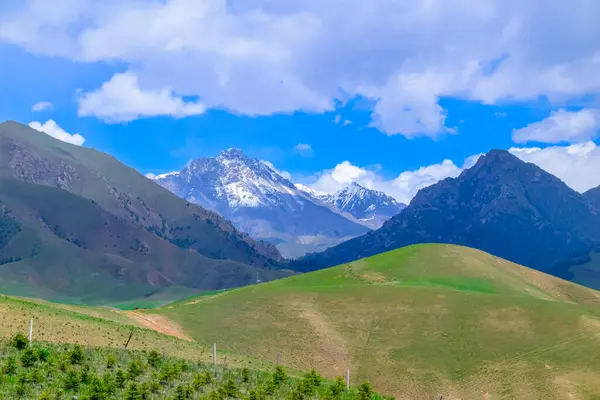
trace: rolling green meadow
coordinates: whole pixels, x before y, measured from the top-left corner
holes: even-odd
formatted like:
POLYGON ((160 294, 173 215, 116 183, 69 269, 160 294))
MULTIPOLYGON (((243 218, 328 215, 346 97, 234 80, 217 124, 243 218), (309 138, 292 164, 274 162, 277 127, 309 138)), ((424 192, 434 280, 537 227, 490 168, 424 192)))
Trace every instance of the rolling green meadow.
POLYGON ((473 249, 449 245, 415 245, 344 265, 268 283, 186 300, 148 312, 166 317, 178 325, 195 341, 206 344, 216 341, 221 348, 271 361, 278 351, 285 365, 302 370, 317 369, 329 377, 340 375, 349 366, 356 381, 369 380, 377 390, 404 398, 428 399, 440 394, 448 398, 503 398, 528 399, 597 398, 600 394, 600 299, 598 292, 528 269, 473 249))

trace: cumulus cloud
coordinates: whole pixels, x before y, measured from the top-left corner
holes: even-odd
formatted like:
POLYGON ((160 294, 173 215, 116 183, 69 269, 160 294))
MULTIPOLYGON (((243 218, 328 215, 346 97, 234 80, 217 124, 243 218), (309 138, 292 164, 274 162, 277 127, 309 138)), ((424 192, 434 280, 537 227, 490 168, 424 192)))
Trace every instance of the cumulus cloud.
POLYGON ((373 0, 347 0, 341 8, 337 1, 307 0, 300 1, 244 0, 80 0, 25 0, 0 6, 0 40, 20 46, 34 53, 65 57, 81 62, 114 61, 126 65, 137 78, 135 89, 139 92, 164 93, 160 97, 169 106, 133 108, 128 101, 101 102, 103 112, 87 111, 102 118, 132 119, 152 115, 189 115, 201 105, 184 106, 172 93, 200 97, 205 106, 222 108, 238 114, 257 115, 298 111, 321 112, 333 110, 337 101, 360 96, 373 100, 372 125, 388 135, 401 134, 409 137, 426 136, 435 137, 457 131, 447 124, 447 112, 439 102, 442 97, 456 97, 490 104, 527 101, 545 97, 559 107, 571 99, 600 94, 600 26, 594 17, 600 14, 600 1, 516 0, 409 0, 405 1, 373 0), (173 92, 160 92, 169 87, 173 92))
POLYGON ((284 178, 291 181, 292 179, 292 175, 288 172, 284 170, 280 170, 276 168, 272 162, 264 160, 261 160, 261 162, 268 166, 270 168, 275 172, 284 178))
POLYGON ((37 121, 34 121, 29 124, 30 127, 39 131, 47 134, 59 140, 79 146, 82 146, 85 141, 84 137, 78 134, 70 134, 61 128, 55 121, 50 119, 43 124, 37 121))
POLYGON ((564 142, 577 143, 589 140, 595 137, 600 129, 600 110, 583 109, 579 111, 570 112, 560 108, 559 110, 551 113, 549 117, 541 121, 530 124, 523 128, 519 129, 513 130, 513 139, 515 143, 524 143, 533 141, 554 144, 564 142))
POLYGON ((416 170, 403 172, 394 179, 386 179, 380 175, 378 168, 365 168, 354 165, 347 161, 338 164, 332 169, 321 171, 314 182, 309 185, 313 190, 329 193, 333 193, 345 187, 354 182, 358 183, 367 188, 382 191, 402 202, 408 204, 420 189, 436 183, 445 178, 458 176, 464 168, 472 167, 480 155, 468 157, 462 167, 457 166, 450 160, 444 160, 440 163, 422 167, 416 170))
POLYGON ((54 106, 53 105, 51 102, 45 101, 41 101, 32 106, 32 111, 35 112, 39 112, 50 109, 54 106))
MULTIPOLYGON (((422 167, 416 170, 402 172, 395 179, 386 179, 375 169, 356 166, 347 161, 338 164, 332 169, 321 171, 309 185, 311 189, 329 193, 333 193, 355 181, 368 188, 382 191, 407 204, 416 194, 419 190, 449 177, 457 177, 463 170, 473 167, 483 154, 476 154, 465 159, 462 165, 458 166, 450 160, 445 160, 437 164, 422 167)), ((524 161, 533 163, 562 180, 571 188, 582 193, 600 185, 600 147, 591 141, 565 146, 552 146, 544 148, 534 147, 514 147, 509 149, 510 152, 524 161)))
POLYGON ((582 143, 569 145, 570 146, 552 146, 544 148, 535 147, 525 148, 514 147, 508 151, 525 161, 533 163, 561 179, 569 186, 576 191, 583 192, 595 187, 600 186, 600 148, 592 141, 582 143))
POLYGON ((313 150, 311 144, 299 143, 294 147, 294 152, 304 157, 311 157, 313 154, 313 150))
POLYGON ((128 72, 112 76, 111 80, 105 83, 97 91, 83 94, 79 99, 79 106, 78 115, 83 116, 95 116, 107 122, 127 122, 142 117, 166 115, 178 118, 193 115, 203 114, 206 110, 203 104, 192 102, 185 102, 179 97, 175 96, 169 88, 141 91, 135 74, 128 72))

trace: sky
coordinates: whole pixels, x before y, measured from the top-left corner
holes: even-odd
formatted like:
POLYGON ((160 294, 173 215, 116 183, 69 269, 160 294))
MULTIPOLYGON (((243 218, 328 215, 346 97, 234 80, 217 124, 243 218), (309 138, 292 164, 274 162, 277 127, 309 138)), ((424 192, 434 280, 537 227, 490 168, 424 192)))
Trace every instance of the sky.
POLYGON ((600 23, 600 2, 591 0, 368 0, 51 0, 3 0, 0 4, 0 120, 16 120, 65 141, 107 152, 146 175, 179 170, 192 158, 216 156, 221 150, 234 147, 270 164, 293 182, 306 184, 317 191, 333 192, 352 182, 383 191, 406 203, 423 187, 459 174, 492 148, 504 149, 553 173, 580 193, 600 184, 600 23))

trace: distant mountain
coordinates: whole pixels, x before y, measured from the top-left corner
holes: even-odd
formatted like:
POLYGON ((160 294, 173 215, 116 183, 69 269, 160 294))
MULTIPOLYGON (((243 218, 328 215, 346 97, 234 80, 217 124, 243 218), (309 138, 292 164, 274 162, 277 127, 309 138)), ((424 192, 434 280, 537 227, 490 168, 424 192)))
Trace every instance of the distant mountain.
POLYGON ((494 150, 479 159, 475 166, 465 171, 458 178, 449 178, 419 191, 409 206, 378 229, 329 249, 322 253, 307 256, 290 264, 291 268, 302 271, 318 269, 347 262, 411 244, 431 242, 459 244, 480 249, 510 260, 561 277, 574 278, 569 266, 584 263, 592 249, 600 243, 600 216, 595 207, 582 195, 571 189, 559 179, 530 163, 525 163, 506 151, 494 150))
POLYGON ((288 257, 297 257, 312 251, 319 251, 366 232, 368 228, 356 221, 331 209, 297 187, 261 161, 246 156, 239 149, 230 149, 220 153, 216 158, 202 158, 192 161, 182 171, 157 176, 155 181, 178 196, 216 212, 228 219, 239 229, 248 233, 251 237, 275 243, 282 254, 288 257))
POLYGON ((326 193, 314 190, 307 186, 303 184, 295 184, 294 186, 299 190, 307 194, 315 199, 320 200, 326 199, 330 195, 326 193))
POLYGON ((600 186, 595 188, 591 189, 584 193, 584 196, 591 202, 600 210, 600 186))
POLYGON ((386 221, 406 207, 406 205, 397 201, 383 192, 367 189, 357 183, 353 183, 332 195, 320 197, 324 202, 332 205, 336 208, 353 216, 376 230, 386 221))
POLYGON ((246 234, 240 233, 227 221, 216 214, 179 198, 112 157, 98 151, 62 142, 26 126, 13 122, 4 122, 0 126, 0 288, 3 293, 32 296, 65 301, 106 302, 155 294, 169 288, 178 288, 179 295, 203 289, 217 289, 255 283, 257 271, 265 281, 289 274, 278 267, 279 252, 270 244, 255 241, 246 234))

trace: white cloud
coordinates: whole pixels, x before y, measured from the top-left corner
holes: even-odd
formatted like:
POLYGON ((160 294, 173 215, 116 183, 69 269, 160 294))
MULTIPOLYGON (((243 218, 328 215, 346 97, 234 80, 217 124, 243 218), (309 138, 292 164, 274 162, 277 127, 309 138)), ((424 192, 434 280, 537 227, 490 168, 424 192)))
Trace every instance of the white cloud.
POLYGON ((46 101, 41 101, 32 106, 32 111, 35 112, 40 112, 42 111, 51 109, 53 106, 54 105, 50 102, 46 101))
POLYGON ((59 140, 79 146, 82 146, 85 141, 84 137, 78 134, 70 134, 62 129, 55 121, 50 119, 43 124, 37 121, 34 121, 29 124, 30 127, 39 131, 47 134, 59 140))
POLYGON ((144 176, 152 180, 156 178, 157 175, 153 173, 147 173, 145 174, 144 175, 144 176))
POLYGON ((345 121, 344 119, 343 126, 351 125, 352 123, 352 121, 346 119, 345 121))
POLYGON ((519 148, 515 147, 508 150, 513 154, 525 161, 533 163, 564 181, 565 183, 576 191, 583 192, 595 187, 600 186, 600 148, 593 142, 589 141, 584 143, 574 144, 567 146, 551 146, 543 149, 538 147, 528 148, 519 148))
POLYGON ((337 114, 334 119, 333 121, 335 124, 339 124, 341 122, 342 118, 340 114, 337 114))
POLYGON ((288 172, 284 170, 280 170, 276 168, 272 162, 264 160, 261 160, 261 162, 268 166, 270 168, 275 172, 284 178, 291 181, 292 179, 292 175, 288 172))
POLYGON ((597 135, 600 128, 600 110, 583 109, 579 111, 571 112, 561 109, 551 113, 549 117, 541 121, 530 124, 523 128, 519 129, 513 130, 513 139, 515 143, 524 143, 532 141, 554 144, 564 142, 576 143, 592 139, 597 135))
POLYGON ((141 91, 135 74, 128 72, 115 75, 97 91, 83 94, 79 99, 79 106, 78 115, 83 116, 95 116, 107 122, 127 122, 141 117, 166 115, 178 118, 205 113, 205 107, 199 103, 183 101, 180 97, 175 96, 169 88, 141 91))
POLYGON ((317 175, 317 179, 309 186, 314 190, 329 193, 333 193, 354 182, 358 183, 365 187, 385 192, 400 201, 408 204, 420 189, 432 185, 445 178, 458 176, 464 168, 472 167, 480 155, 467 158, 462 168, 457 166, 450 160, 445 160, 440 163, 422 167, 416 170, 403 172, 394 179, 386 179, 379 174, 378 168, 365 168, 356 166, 347 161, 338 164, 333 169, 322 171, 317 175))
MULTIPOLYGON (((456 130, 446 122, 447 111, 439 104, 442 97, 458 97, 490 104, 527 101, 544 96, 559 107, 569 100, 600 93, 600 27, 595 18, 600 12, 600 2, 584 0, 533 0, 524 2, 517 0, 405 0, 347 0, 341 8, 337 2, 317 0, 290 1, 256 0, 104 0, 25 0, 0 6, 0 40, 18 45, 34 53, 65 57, 82 62, 109 61, 127 65, 138 78, 137 92, 163 93, 164 88, 173 89, 165 97, 173 100, 173 93, 200 97, 206 106, 222 108, 244 115, 264 115, 301 110, 313 112, 331 111, 338 101, 362 95, 375 101, 371 123, 387 135, 402 134, 408 137, 426 136, 435 137, 456 130)), ((179 107, 144 107, 141 111, 124 101, 115 102, 101 117, 132 119, 148 115, 190 115, 179 107)))
POLYGON ((313 154, 313 150, 311 144, 299 143, 294 147, 294 152, 304 157, 311 157, 313 154))

